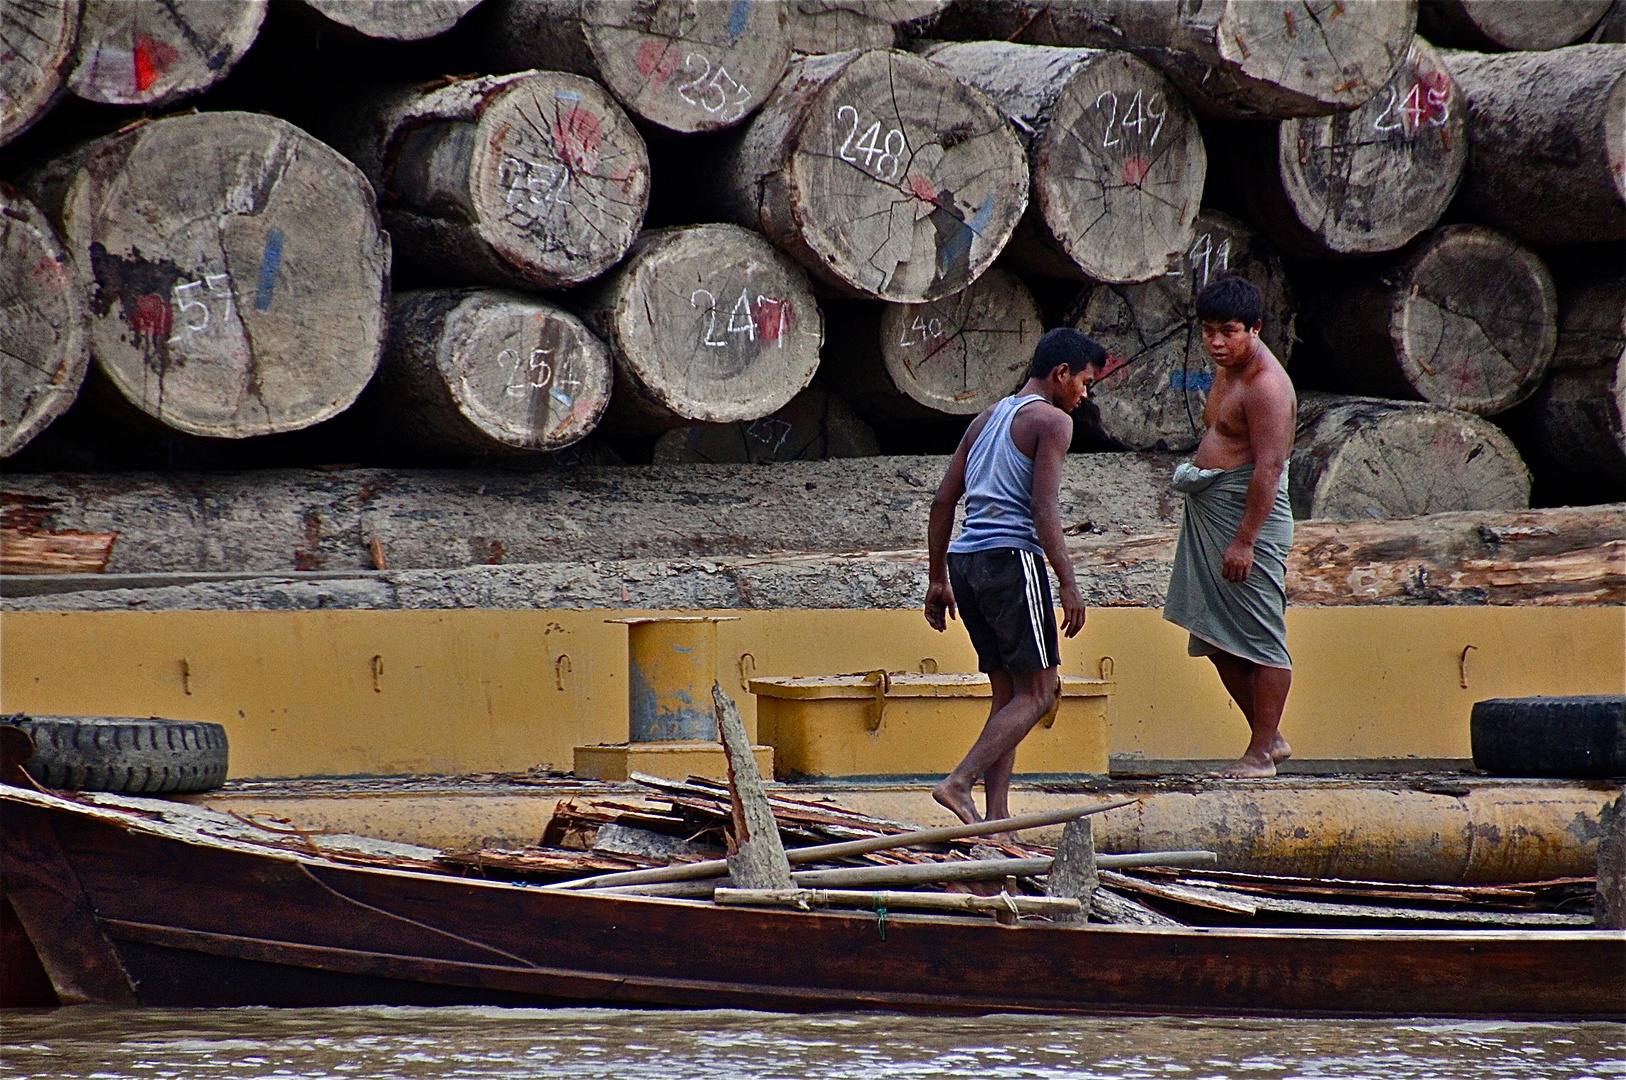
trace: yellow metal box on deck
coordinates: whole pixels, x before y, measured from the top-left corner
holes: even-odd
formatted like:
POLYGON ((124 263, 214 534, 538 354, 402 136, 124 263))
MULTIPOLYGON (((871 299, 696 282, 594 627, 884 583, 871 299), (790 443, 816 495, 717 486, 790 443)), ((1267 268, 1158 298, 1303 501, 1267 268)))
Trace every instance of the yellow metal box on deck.
MULTIPOLYGON (((988 718, 991 690, 986 674, 873 673, 852 675, 751 679, 748 687, 757 698, 758 741, 774 748, 774 766, 778 778, 946 774, 954 768, 976 740, 988 718)), ((1060 706, 1054 715, 1037 725, 1017 750, 1016 774, 1106 774, 1108 770, 1108 701, 1115 688, 1112 681, 1064 676, 1060 706)))

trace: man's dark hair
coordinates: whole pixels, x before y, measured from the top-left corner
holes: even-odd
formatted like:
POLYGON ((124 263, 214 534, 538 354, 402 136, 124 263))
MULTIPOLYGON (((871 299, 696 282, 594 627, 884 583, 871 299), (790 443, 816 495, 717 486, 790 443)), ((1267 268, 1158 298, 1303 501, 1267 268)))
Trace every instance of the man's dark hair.
POLYGON ((1250 328, 1262 321, 1264 307, 1262 295, 1253 283, 1238 275, 1228 274, 1213 280, 1199 292, 1195 303, 1196 315, 1200 322, 1223 323, 1235 320, 1250 328))
POLYGON ((1050 330, 1042 336, 1035 349, 1030 367, 1030 378, 1044 379, 1057 367, 1065 363, 1074 374, 1086 367, 1104 368, 1108 354, 1103 347, 1076 329, 1062 327, 1050 330))

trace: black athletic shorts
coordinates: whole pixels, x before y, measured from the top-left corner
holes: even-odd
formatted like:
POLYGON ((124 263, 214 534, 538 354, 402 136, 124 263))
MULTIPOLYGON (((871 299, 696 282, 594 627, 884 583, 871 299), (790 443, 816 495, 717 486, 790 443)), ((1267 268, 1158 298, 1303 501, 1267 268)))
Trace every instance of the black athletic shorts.
POLYGON ((1059 665, 1058 634, 1048 575, 1042 557, 1022 549, 1004 548, 948 555, 949 575, 957 609, 977 652, 980 672, 1022 673, 1039 671, 1059 665))

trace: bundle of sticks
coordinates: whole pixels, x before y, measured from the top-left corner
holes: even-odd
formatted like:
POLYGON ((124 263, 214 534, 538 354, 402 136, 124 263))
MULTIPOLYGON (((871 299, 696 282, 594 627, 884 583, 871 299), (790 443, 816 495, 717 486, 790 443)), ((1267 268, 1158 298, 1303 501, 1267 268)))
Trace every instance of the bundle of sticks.
POLYGON ((638 790, 614 797, 560 802, 538 845, 446 853, 438 860, 445 868, 603 895, 643 895, 797 907, 875 907, 955 913, 985 912, 1006 919, 1032 917, 1138 925, 1194 925, 1563 926, 1587 924, 1593 878, 1490 886, 1436 886, 1283 877, 1217 870, 1213 853, 1198 851, 1097 854, 1090 839, 1089 816, 1133 803, 1127 799, 972 826, 931 829, 861 813, 829 802, 765 795, 791 868, 792 889, 734 888, 726 857, 735 848, 731 793, 726 785, 692 776, 686 783, 635 773, 638 790), (1061 847, 1011 837, 1019 831, 1071 820, 1086 826, 1065 832, 1061 847), (1072 887, 1058 887, 1057 859, 1071 863, 1072 887))

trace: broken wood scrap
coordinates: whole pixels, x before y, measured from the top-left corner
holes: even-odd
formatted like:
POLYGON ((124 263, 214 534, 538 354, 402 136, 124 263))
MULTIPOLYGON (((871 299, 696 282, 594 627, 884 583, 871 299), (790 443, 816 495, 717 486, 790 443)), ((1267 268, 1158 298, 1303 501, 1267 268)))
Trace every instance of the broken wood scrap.
POLYGON ((581 851, 557 848, 531 847, 519 849, 486 849, 446 852, 435 860, 439 865, 482 871, 489 871, 550 881, 560 881, 591 874, 633 870, 656 865, 653 861, 635 856, 581 851))
POLYGON ((1090 915, 1091 921, 1110 924, 1179 927, 1190 925, 1102 885, 1096 889, 1091 898, 1090 915))
POLYGON ((1247 894, 1288 898, 1364 899, 1397 901, 1402 904, 1433 904, 1521 910, 1549 910, 1584 899, 1594 890, 1596 879, 1588 877, 1488 885, 1443 885, 1356 881, 1253 874, 1244 872, 1197 869, 1146 868, 1140 876, 1186 884, 1219 886, 1247 894))
POLYGON ((1314 919, 1321 923, 1355 922, 1427 926, 1443 924, 1525 928, 1591 926, 1590 915, 1546 912, 1424 907, 1317 901, 1244 893, 1231 888, 1155 882, 1102 870, 1102 883, 1156 900, 1248 918, 1268 921, 1314 919))

